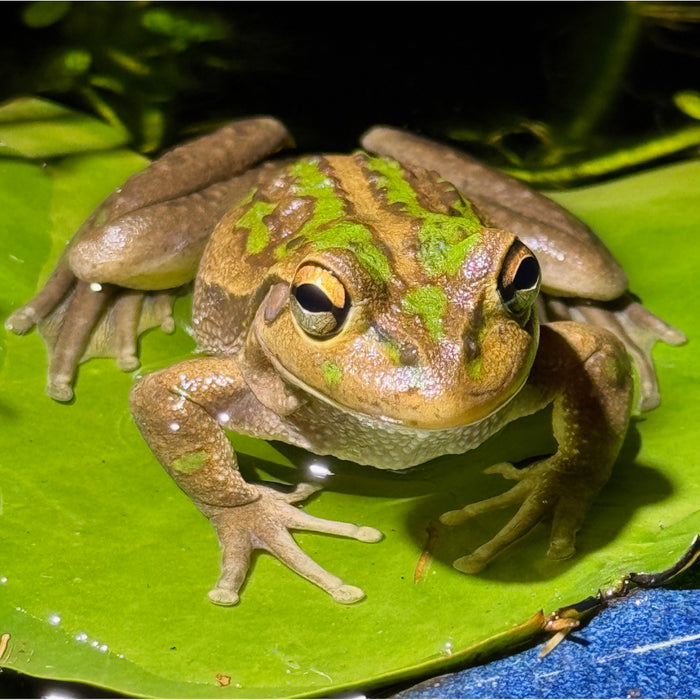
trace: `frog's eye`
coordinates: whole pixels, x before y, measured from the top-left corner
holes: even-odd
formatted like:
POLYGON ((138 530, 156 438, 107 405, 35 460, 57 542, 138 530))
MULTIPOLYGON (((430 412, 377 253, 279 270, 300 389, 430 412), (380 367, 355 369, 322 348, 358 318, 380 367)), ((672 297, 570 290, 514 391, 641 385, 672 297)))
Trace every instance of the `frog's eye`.
POLYGON ((294 317, 305 333, 315 338, 327 338, 337 333, 343 324, 349 312, 350 300, 344 286, 332 272, 314 263, 303 264, 297 271, 291 287, 290 306, 294 317))
POLYGON ((516 317, 523 315, 531 306, 538 294, 541 280, 540 269, 537 259, 529 249, 518 240, 511 247, 506 255, 500 274, 498 282, 498 290, 504 305, 509 313, 516 317))

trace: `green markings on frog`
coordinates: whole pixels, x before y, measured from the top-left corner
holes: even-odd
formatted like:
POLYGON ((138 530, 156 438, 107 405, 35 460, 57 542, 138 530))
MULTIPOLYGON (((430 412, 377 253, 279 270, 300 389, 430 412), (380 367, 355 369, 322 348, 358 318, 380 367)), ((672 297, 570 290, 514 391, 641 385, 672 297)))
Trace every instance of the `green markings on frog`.
POLYGON ((199 470, 205 465, 206 459, 206 453, 203 451, 199 451, 185 455, 173 461, 172 464, 172 468, 181 473, 186 474, 191 474, 199 470))
POLYGON ((469 375, 472 379, 477 380, 482 377, 483 363, 483 358, 480 356, 475 358, 467 363, 467 370, 469 375))
POLYGON ((452 205, 459 215, 451 215, 433 212, 422 207, 415 190, 407 180, 405 171, 402 165, 396 161, 380 158, 368 158, 368 167, 373 174, 379 187, 385 194, 389 205, 399 204, 405 213, 421 220, 418 236, 419 241, 418 260, 429 277, 434 278, 444 274, 453 275, 460 269, 472 248, 479 242, 483 225, 468 203, 459 196, 452 205))
POLYGON ((321 170, 319 160, 315 158, 305 158, 298 161, 290 167, 290 173, 296 180, 294 188, 298 195, 315 197, 316 204, 313 217, 299 230, 299 236, 312 242, 316 249, 342 248, 352 250, 359 262, 375 282, 379 284, 387 283, 391 275, 391 268, 387 257, 376 243, 373 235, 369 228, 360 223, 344 220, 347 214, 345 199, 341 196, 332 180, 321 170))
POLYGON ((290 166, 290 174, 295 179, 294 192, 300 196, 309 196, 315 198, 316 204, 313 218, 302 229, 319 225, 339 219, 346 214, 344 198, 339 194, 333 181, 320 169, 320 158, 301 158, 290 166))
POLYGON ((356 222, 340 221, 328 228, 311 232, 308 237, 314 242, 314 246, 318 251, 330 248, 345 248, 353 251, 359 262, 375 282, 379 284, 386 283, 391 275, 391 269, 387 257, 375 243, 371 231, 365 226, 356 222))
MULTIPOLYGON (((311 197, 315 200, 314 216, 302 226, 293 239, 275 246, 275 259, 282 259, 303 240, 311 242, 316 250, 325 250, 331 248, 344 248, 352 251, 362 266, 376 283, 383 284, 391 278, 391 269, 388 258, 376 243, 372 231, 362 224, 347 220, 346 202, 331 178, 322 171, 319 158, 302 158, 289 167, 289 173, 294 179, 293 190, 300 197, 311 197)), ((250 230, 246 250, 252 254, 262 251, 269 243, 270 233, 261 218, 274 210, 275 204, 257 202, 237 222, 250 230)))
POLYGON ((380 342, 384 351, 394 365, 401 366, 404 364, 401 359, 401 352, 397 342, 393 339, 382 339, 380 342))
POLYGON ((336 363, 326 359, 321 366, 321 372, 326 383, 331 389, 339 385, 342 379, 343 373, 342 368, 336 363))
POLYGON ((237 225, 249 230, 248 236, 246 242, 246 253, 253 255, 262 252, 267 246, 270 240, 270 232, 264 220, 264 218, 273 212, 277 205, 275 203, 260 199, 252 202, 252 204, 238 220, 237 225))
POLYGON ((444 334, 442 322, 447 308, 447 299, 444 291, 439 287, 431 285, 425 285, 417 288, 406 294, 402 301, 402 308, 405 313, 419 317, 422 321, 432 338, 436 340, 440 339, 444 334))

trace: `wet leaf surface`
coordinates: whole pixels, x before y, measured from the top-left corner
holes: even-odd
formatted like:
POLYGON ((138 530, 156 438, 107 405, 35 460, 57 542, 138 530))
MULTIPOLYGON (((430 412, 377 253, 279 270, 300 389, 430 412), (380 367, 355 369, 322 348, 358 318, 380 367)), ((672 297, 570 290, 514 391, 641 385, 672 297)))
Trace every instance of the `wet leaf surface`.
MULTIPOLYGON (((700 384, 694 350, 699 325, 697 284, 700 163, 691 162, 555 196, 599 231, 627 270, 634 290, 648 307, 687 332, 691 342, 683 348, 657 347, 655 353, 663 395, 663 406, 634 423, 612 478, 596 502, 579 537, 579 554, 565 563, 546 560, 547 528, 541 526, 479 576, 468 577, 453 570, 448 562, 485 541, 509 513, 486 515, 465 528, 450 531, 436 524, 440 512, 503 490, 500 477, 481 474, 491 463, 544 453, 552 443, 547 413, 514 424, 467 457, 446 457, 400 475, 330 460, 326 489, 305 507, 314 515, 372 525, 384 531, 384 541, 372 544, 301 533, 297 540, 323 565, 367 592, 367 600, 345 608, 265 554, 258 556, 238 607, 226 610, 209 604, 205 596, 218 574, 219 549, 208 523, 158 466, 130 419, 126 399, 134 377, 119 371, 110 360, 94 360, 82 366, 74 405, 58 405, 44 395, 45 351, 36 333, 21 339, 3 331, 0 406, 3 452, 0 461, 0 632, 11 635, 0 664, 35 676, 79 680, 137 695, 203 697, 326 695, 350 688, 362 690, 399 679, 445 671, 456 663, 510 648, 540 628, 532 616, 585 598, 630 571, 659 571, 673 564, 700 529, 696 413, 700 384), (433 555, 422 554, 432 527, 433 555)), ((5 317, 32 294, 48 274, 66 239, 102 197, 145 162, 126 150, 72 154, 43 166, 19 158, 0 159, 0 316, 5 317)), ((291 447, 234 437, 246 474, 294 482, 306 478, 314 457, 291 447)), ((143 372, 184 357, 194 344, 181 327, 173 337, 152 331, 142 339, 143 372)), ((187 324, 187 299, 179 300, 178 317, 187 324)))

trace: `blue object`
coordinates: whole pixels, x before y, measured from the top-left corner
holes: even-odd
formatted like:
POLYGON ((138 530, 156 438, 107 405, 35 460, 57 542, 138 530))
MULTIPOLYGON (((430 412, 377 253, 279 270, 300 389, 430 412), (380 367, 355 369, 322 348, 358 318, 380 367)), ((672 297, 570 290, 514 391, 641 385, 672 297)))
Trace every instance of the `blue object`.
POLYGON ((696 565, 692 572, 691 589, 667 588, 635 591, 626 598, 615 601, 584 627, 574 631, 546 657, 538 658, 542 644, 510 657, 426 681, 397 695, 404 698, 700 698, 700 571, 696 565))

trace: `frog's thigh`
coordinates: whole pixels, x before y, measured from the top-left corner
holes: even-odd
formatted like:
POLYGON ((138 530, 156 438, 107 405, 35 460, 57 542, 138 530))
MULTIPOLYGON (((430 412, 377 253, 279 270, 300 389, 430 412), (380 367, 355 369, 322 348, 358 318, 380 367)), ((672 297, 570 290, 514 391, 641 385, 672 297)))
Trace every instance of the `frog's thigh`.
POLYGON ((152 290, 173 288, 193 279, 200 258, 209 235, 224 213, 250 189, 257 176, 253 166, 289 143, 290 137, 283 125, 268 117, 233 122, 213 133, 173 149, 130 178, 98 207, 71 242, 70 267, 79 279, 89 282, 110 283, 131 288, 152 290))
POLYGON ((199 262, 207 242, 214 228, 229 208, 247 192, 255 181, 258 170, 252 170, 247 173, 212 185, 201 191, 185 195, 172 200, 156 203, 101 224, 99 213, 85 226, 71 246, 68 256, 69 266, 78 279, 91 283, 112 284, 133 289, 148 290, 162 290, 177 287, 194 279, 199 262))

